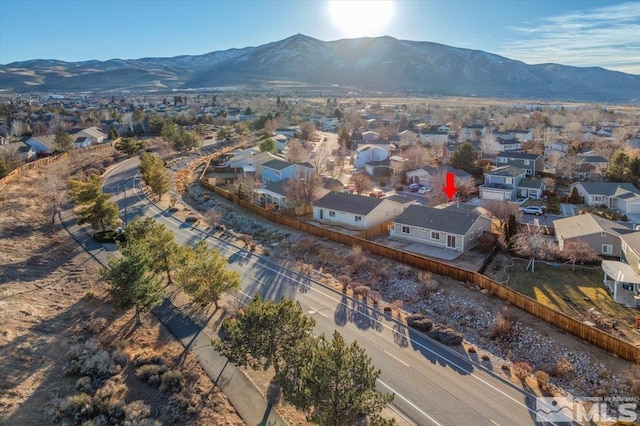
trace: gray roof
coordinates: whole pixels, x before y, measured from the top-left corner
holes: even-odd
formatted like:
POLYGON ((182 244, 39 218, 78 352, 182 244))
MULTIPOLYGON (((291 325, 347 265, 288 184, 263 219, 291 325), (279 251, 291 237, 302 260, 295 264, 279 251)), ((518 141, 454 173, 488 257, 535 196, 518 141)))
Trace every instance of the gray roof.
POLYGON ((362 215, 367 215, 374 209, 384 201, 380 198, 332 191, 327 194, 313 203, 313 206, 316 207, 347 212, 362 215))
POLYGON ((626 243, 631 249, 640 254, 640 232, 632 232, 621 236, 620 239, 626 243))
POLYGON ((518 187, 527 188, 538 189, 542 188, 543 184, 543 181, 539 180, 529 179, 524 178, 526 179, 523 179, 519 182, 518 187))
POLYGON ((457 211, 450 209, 442 209, 413 205, 411 205, 393 221, 396 223, 404 225, 415 226, 460 235, 466 234, 471 227, 480 216, 480 215, 470 212, 457 211))
POLYGON ((438 167, 429 166, 425 166, 423 169, 428 172, 432 175, 434 175, 440 172, 447 172, 454 173, 455 177, 462 178, 467 178, 471 176, 469 173, 463 170, 455 168, 449 165, 446 165, 438 167))
POLYGON ((625 190, 631 192, 635 194, 640 194, 640 192, 634 185, 630 183, 608 182, 580 182, 580 184, 585 190, 588 194, 593 195, 602 195, 611 196, 615 195, 618 190, 625 190))
POLYGON ((493 189, 508 190, 512 190, 514 189, 513 185, 503 183, 499 183, 493 182, 492 183, 488 183, 480 185, 479 188, 493 189))
POLYGON ((273 159, 263 164, 262 167, 266 167, 277 170, 283 170, 295 164, 291 163, 290 163, 286 161, 275 159, 273 159))
POLYGON ((385 198, 388 200, 393 201, 400 204, 413 204, 415 203, 415 199, 401 195, 395 194, 387 197, 385 198))
POLYGON ((581 161, 587 163, 609 163, 609 161, 603 157, 599 155, 588 155, 586 156, 579 156, 579 161, 581 161))
POLYGON ((498 154, 497 153, 496 157, 508 158, 517 159, 524 159, 535 160, 542 156, 539 154, 524 153, 514 152, 502 152, 498 154))
POLYGON ((516 177, 521 175, 525 173, 522 169, 511 165, 498 167, 486 173, 487 174, 495 176, 505 176, 516 177))
POLYGON ((286 195, 286 186, 290 180, 289 178, 286 178, 279 181, 273 182, 265 186, 264 189, 277 194, 282 195, 286 195))
POLYGON ((566 239, 578 238, 598 233, 605 232, 618 236, 634 232, 629 227, 589 213, 555 220, 552 222, 557 236, 566 239))

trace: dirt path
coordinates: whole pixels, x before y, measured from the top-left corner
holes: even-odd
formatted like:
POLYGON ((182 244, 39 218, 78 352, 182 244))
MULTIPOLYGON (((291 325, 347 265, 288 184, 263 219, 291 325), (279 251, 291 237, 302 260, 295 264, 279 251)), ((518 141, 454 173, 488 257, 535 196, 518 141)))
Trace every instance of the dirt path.
POLYGON ((120 381, 118 398, 128 409, 128 415, 153 418, 161 424, 168 424, 189 419, 189 424, 212 425, 243 425, 242 421, 224 395, 220 393, 192 356, 182 357, 184 348, 150 315, 145 315, 143 327, 133 327, 131 315, 113 309, 106 299, 105 285, 98 277, 99 266, 78 246, 58 223, 49 225, 50 217, 45 211, 46 201, 38 184, 44 176, 59 170, 78 170, 78 164, 95 164, 97 169, 111 153, 100 159, 95 152, 90 156, 61 161, 26 173, 3 190, 4 203, 0 208, 0 351, 0 423, 20 425, 50 424, 58 405, 71 395, 78 394, 78 378, 64 374, 70 360, 70 351, 78 344, 93 339, 107 352, 115 351, 117 347, 126 347, 127 362, 113 378, 120 381), (184 389, 178 394, 163 393, 136 377, 136 368, 129 362, 142 351, 148 351, 162 358, 184 378, 184 389), (184 359, 180 365, 173 365, 176 359, 184 359))

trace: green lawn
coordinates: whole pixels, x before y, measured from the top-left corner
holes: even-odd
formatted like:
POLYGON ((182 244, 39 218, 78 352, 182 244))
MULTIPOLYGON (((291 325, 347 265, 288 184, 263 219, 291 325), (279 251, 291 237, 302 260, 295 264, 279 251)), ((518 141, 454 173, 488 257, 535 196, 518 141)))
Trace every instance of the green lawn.
POLYGON ((621 324, 633 325, 637 311, 626 307, 615 302, 602 283, 603 273, 600 268, 587 268, 576 267, 574 272, 569 264, 558 267, 551 266, 536 261, 535 272, 525 270, 527 262, 520 260, 514 260, 515 266, 507 269, 509 276, 508 286, 544 304, 555 308, 568 315, 580 320, 588 320, 588 309, 593 308, 603 314, 610 320, 616 320, 621 324))

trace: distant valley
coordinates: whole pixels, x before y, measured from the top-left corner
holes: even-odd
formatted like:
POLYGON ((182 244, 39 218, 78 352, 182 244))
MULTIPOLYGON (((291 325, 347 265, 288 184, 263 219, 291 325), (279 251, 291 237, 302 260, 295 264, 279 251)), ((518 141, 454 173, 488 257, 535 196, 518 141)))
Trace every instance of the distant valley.
POLYGON ((428 42, 398 40, 390 37, 348 39, 326 42, 298 34, 283 40, 259 46, 213 52, 202 55, 99 61, 69 62, 39 59, 0 65, 0 90, 5 93, 42 92, 86 92, 203 90, 227 87, 242 89, 267 90, 286 87, 290 90, 301 89, 377 91, 409 96, 466 96, 640 104, 640 76, 597 68, 583 68, 552 64, 531 65, 482 51, 464 49, 428 42))

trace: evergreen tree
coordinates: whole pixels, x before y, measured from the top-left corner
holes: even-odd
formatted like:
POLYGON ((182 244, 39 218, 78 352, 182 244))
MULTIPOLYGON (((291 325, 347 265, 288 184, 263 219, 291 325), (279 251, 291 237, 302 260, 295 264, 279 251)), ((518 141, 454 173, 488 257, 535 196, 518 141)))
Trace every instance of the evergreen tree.
POLYGON ((355 425, 368 418, 370 424, 381 425, 393 424, 381 417, 380 413, 394 398, 394 394, 383 394, 376 390, 376 382, 381 373, 371 365, 371 360, 357 342, 347 345, 343 337, 335 330, 332 339, 328 340, 323 336, 318 340, 315 355, 308 360, 306 369, 300 377, 302 385, 300 391, 292 393, 287 386, 282 386, 288 401, 298 408, 310 411, 308 419, 316 424, 330 426, 355 425))
POLYGON ((117 204, 109 200, 110 196, 102 192, 102 188, 103 178, 98 176, 91 176, 87 181, 69 180, 70 197, 76 206, 75 212, 78 219, 78 224, 90 223, 93 229, 100 229, 104 231, 107 225, 114 226, 119 222, 119 209, 117 204))
POLYGON ((73 149, 74 145, 74 141, 70 134, 60 129, 56 134, 54 141, 54 145, 57 151, 62 152, 67 152, 73 149))
POLYGON ((184 291, 192 297, 195 302, 203 304, 215 303, 216 308, 219 308, 218 302, 220 297, 223 293, 240 290, 241 285, 239 272, 228 270, 228 260, 222 256, 218 250, 209 250, 205 242, 201 240, 196 247, 187 250, 180 266, 176 272, 176 282, 180 284, 184 291))
POLYGON ((109 268, 101 269, 101 277, 111 285, 109 292, 116 306, 124 309, 135 308, 137 322, 141 324, 140 313, 160 303, 163 291, 161 282, 151 269, 152 258, 147 244, 143 242, 129 242, 119 249, 123 257, 109 257, 109 268))
POLYGON ((450 159, 449 163, 452 167, 463 170, 469 173, 474 174, 478 173, 479 168, 477 162, 478 158, 478 154, 470 143, 465 142, 453 153, 450 159))
POLYGON ((306 316, 299 302, 284 297, 278 302, 264 301, 258 293, 242 313, 233 320, 226 323, 223 332, 225 336, 224 340, 216 344, 221 353, 238 365, 249 367, 253 369, 264 369, 273 366, 277 377, 285 368, 289 355, 297 351, 299 346, 310 338, 315 323, 314 319, 306 316))
POLYGON ((5 156, 0 155, 0 179, 8 175, 12 170, 11 164, 10 163, 5 156))
POLYGON ((630 158, 628 154, 622 149, 615 152, 611 160, 607 169, 606 175, 608 180, 616 182, 628 182, 630 174, 630 158))
POLYGON ((568 203, 573 204, 579 204, 583 201, 577 189, 577 187, 573 187, 570 195, 568 198, 568 203))
POLYGON ((177 269, 182 263, 185 251, 185 247, 177 244, 174 237, 174 234, 163 225, 150 218, 143 218, 137 215, 127 227, 126 231, 127 241, 142 242, 148 244, 151 261, 150 265, 153 272, 158 273, 165 273, 169 282, 172 282, 171 272, 177 269))
POLYGON ((345 149, 349 150, 351 149, 352 137, 349 132, 347 128, 343 125, 339 130, 337 139, 340 146, 344 147, 345 149))
POLYGON ((268 152, 275 153, 276 151, 275 141, 271 138, 267 138, 260 142, 259 147, 261 152, 268 152))

